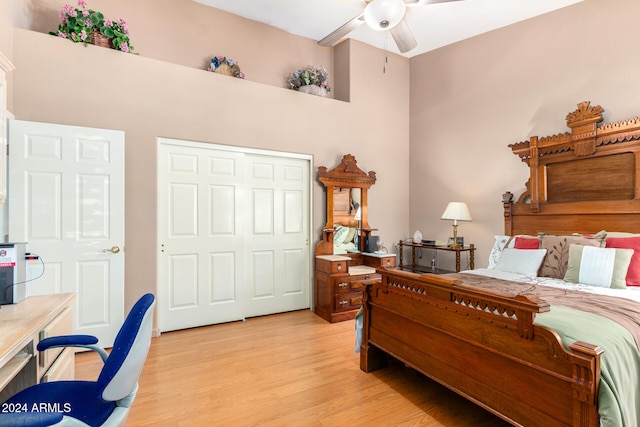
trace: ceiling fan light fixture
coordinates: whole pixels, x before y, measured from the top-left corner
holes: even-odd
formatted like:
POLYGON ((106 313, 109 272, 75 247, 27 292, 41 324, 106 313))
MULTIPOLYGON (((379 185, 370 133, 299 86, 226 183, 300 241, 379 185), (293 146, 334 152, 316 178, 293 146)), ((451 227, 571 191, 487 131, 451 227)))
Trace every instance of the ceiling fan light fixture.
POLYGON ((365 21, 369 27, 375 30, 380 31, 388 30, 398 25, 405 15, 406 9, 406 3, 402 0, 373 0, 365 7, 364 14, 365 21))

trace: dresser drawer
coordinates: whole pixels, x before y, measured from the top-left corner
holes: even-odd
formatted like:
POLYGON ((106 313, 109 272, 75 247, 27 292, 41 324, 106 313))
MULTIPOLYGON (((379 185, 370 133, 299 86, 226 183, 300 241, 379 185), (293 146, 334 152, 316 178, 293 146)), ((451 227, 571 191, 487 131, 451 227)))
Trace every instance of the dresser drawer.
POLYGON ((320 272, 324 272, 330 274, 346 274, 348 271, 348 267, 351 260, 349 257, 341 256, 335 256, 328 260, 326 257, 316 256, 316 270, 320 272))
POLYGON ((340 293, 349 292, 351 291, 351 287, 350 276, 346 275, 345 276, 339 277, 333 277, 332 280, 334 284, 333 287, 335 293, 340 293))
POLYGON ((331 263, 331 273, 346 273, 348 268, 347 261, 335 261, 331 263))
POLYGON ((355 290, 364 290, 364 289, 367 285, 371 285, 379 281, 380 280, 380 276, 377 277, 373 276, 371 278, 365 279, 361 279, 353 281, 350 284, 350 289, 355 290))
POLYGON ((349 277, 350 285, 350 289, 356 289, 361 290, 368 285, 373 284, 381 279, 381 275, 376 273, 377 274, 370 274, 351 276, 349 277))
POLYGON ((394 256, 392 257, 384 257, 380 259, 380 265, 381 267, 390 268, 394 268, 396 265, 396 257, 394 256))
POLYGON ((348 276, 334 277, 332 278, 334 285, 334 291, 337 293, 342 293, 356 291, 362 291, 367 285, 372 284, 379 280, 382 277, 378 274, 367 274, 369 275, 348 276))
POLYGON ((387 268, 394 268, 396 265, 396 255, 377 257, 379 256, 369 256, 365 255, 364 258, 365 265, 367 265, 376 268, 380 267, 387 268))
POLYGON ((351 293, 337 294, 335 296, 335 311, 345 311, 357 309, 362 305, 363 299, 363 292, 349 292, 351 293))

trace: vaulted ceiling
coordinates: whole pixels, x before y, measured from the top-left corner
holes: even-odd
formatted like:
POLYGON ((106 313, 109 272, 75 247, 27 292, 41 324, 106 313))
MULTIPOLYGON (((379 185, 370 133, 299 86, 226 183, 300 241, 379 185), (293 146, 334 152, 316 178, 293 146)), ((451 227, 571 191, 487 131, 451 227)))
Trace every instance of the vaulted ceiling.
MULTIPOLYGON (((418 0, 416 5, 407 8, 405 19, 417 42, 417 47, 401 55, 412 57, 464 39, 577 3, 583 0, 470 0, 446 1, 442 3, 426 4, 430 0, 418 0)), ((193 0, 201 3, 252 20, 267 24, 291 33, 319 41, 345 23, 355 17, 362 14, 366 4, 364 0, 193 0)), ((363 23, 346 36, 391 52, 400 53, 388 31, 375 31, 363 23)))

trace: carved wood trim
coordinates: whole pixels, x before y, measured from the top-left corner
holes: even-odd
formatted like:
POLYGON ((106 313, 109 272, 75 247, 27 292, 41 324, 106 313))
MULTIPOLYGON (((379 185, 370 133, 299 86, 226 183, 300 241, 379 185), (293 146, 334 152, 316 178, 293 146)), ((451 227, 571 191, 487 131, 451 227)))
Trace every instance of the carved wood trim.
MULTIPOLYGON (((509 145, 513 153, 528 165, 530 174, 526 184, 527 190, 509 207, 503 202, 505 213, 505 233, 526 234, 523 229, 541 227, 536 231, 544 231, 545 223, 536 214, 563 216, 582 214, 593 215, 580 222, 588 225, 588 232, 597 232, 600 220, 595 217, 606 213, 625 213, 640 214, 640 117, 602 124, 604 108, 586 101, 578 104, 576 109, 566 115, 566 122, 571 131, 544 137, 531 136, 529 140, 509 145), (593 166, 590 159, 601 158, 606 165, 606 157, 622 153, 632 153, 636 160, 636 167, 624 181, 616 179, 605 167, 593 166), (588 179, 571 179, 570 177, 585 175, 586 170, 588 179), (561 174, 550 175, 552 170, 562 170, 561 174), (563 198, 571 193, 573 200, 563 198), (560 162, 567 166, 558 169, 560 162), (550 183, 551 178, 561 183, 550 183)), ((610 226, 626 228, 631 220, 622 219, 618 224, 606 224, 610 226)))
POLYGON ((592 106, 589 100, 577 104, 576 110, 567 114, 566 119, 567 125, 572 131, 545 137, 533 137, 529 140, 509 145, 513 152, 522 159, 525 163, 530 164, 532 158, 540 157, 567 152, 572 152, 577 156, 588 156, 596 153, 598 147, 640 139, 640 117, 609 123, 597 126, 603 119, 604 108, 598 105, 592 106), (533 138, 536 142, 532 145, 533 138), (533 147, 537 150, 532 151, 533 147))
POLYGON ((357 162, 354 156, 350 154, 346 154, 339 165, 329 171, 325 166, 318 167, 318 179, 327 187, 332 186, 358 188, 370 188, 376 181, 376 173, 373 171, 365 172, 357 166, 357 162))

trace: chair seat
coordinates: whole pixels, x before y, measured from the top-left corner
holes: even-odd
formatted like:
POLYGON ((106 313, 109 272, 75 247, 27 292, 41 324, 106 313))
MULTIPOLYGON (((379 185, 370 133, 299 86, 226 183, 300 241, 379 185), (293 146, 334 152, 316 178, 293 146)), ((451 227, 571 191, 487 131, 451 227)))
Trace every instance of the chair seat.
POLYGON ((33 413, 10 412, 0 412, 0 427, 49 427, 59 423, 63 418, 63 413, 39 413, 31 412, 33 413))
POLYGON ((95 382, 89 381, 58 381, 47 383, 43 383, 27 388, 10 398, 6 403, 18 404, 30 412, 58 412, 81 421, 90 426, 97 427, 105 422, 116 406, 116 402, 103 402, 99 400, 95 382))

